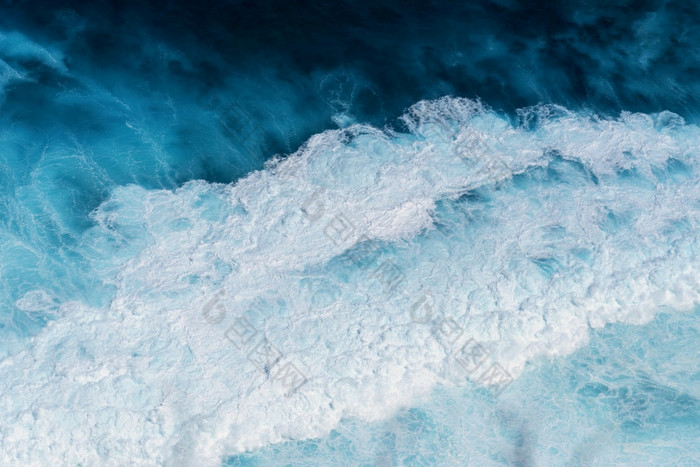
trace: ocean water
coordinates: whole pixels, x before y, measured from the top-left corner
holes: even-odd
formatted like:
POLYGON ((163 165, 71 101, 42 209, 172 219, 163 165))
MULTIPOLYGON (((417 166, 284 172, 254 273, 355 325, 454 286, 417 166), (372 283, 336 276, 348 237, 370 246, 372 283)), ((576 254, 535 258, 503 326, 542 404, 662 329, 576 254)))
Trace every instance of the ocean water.
POLYGON ((700 465, 700 128, 698 124, 700 10, 687 2, 565 2, 560 5, 494 0, 457 5, 446 2, 155 2, 4 2, 0 4, 0 462, 4 465, 684 465, 700 465))

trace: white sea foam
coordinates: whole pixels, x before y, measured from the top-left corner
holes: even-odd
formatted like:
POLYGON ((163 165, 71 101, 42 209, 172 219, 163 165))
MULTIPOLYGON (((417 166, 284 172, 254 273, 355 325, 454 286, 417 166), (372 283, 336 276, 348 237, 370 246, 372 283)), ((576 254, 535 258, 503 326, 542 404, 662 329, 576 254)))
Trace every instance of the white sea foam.
MULTIPOLYGON (((98 274, 116 287, 110 307, 96 310, 77 302, 65 303, 29 348, 0 361, 0 380, 5 381, 0 416, 0 459, 4 465, 39 464, 49 459, 58 464, 217 465, 223 456, 287 439, 322 436, 347 415, 376 421, 439 384, 463 384, 467 375, 450 356, 472 337, 513 377, 537 357, 567 354, 586 343, 589 329, 618 321, 642 324, 664 305, 684 310, 699 302, 698 239, 700 130, 667 113, 655 116, 624 114, 617 120, 604 120, 548 106, 522 111, 522 125, 516 127, 472 100, 446 98, 417 104, 403 118, 411 133, 394 133, 360 125, 314 136, 295 154, 229 186, 192 181, 176 191, 148 191, 136 186, 121 187, 93 214, 96 225, 83 239, 98 274), (376 263, 361 268, 346 256, 375 243, 380 248, 376 263), (258 369, 248 355, 267 341, 280 355, 258 369), (459 326, 455 342, 436 337, 444 316, 459 326), (298 388, 279 376, 281 370, 298 371, 306 381, 298 388), (416 302, 429 305, 416 320, 416 302)), ((57 305, 38 290, 17 306, 57 305)))

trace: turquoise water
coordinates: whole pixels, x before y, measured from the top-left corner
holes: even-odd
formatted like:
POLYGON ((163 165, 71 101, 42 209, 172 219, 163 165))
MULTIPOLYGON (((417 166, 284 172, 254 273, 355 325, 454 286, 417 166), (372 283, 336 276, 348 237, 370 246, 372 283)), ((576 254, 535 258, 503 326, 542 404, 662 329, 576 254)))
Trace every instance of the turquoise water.
POLYGON ((699 314, 700 129, 697 125, 697 7, 674 2, 569 2, 565 7, 495 0, 467 4, 345 1, 301 6, 293 2, 150 3, 124 2, 37 4, 10 1, 0 5, 0 406, 0 464, 18 465, 700 465, 699 314))
POLYGON ((696 363, 699 333, 697 322, 700 309, 683 315, 665 311, 645 326, 610 325, 592 334, 590 344, 566 358, 540 361, 531 367, 498 399, 473 384, 463 388, 437 389, 431 396, 379 423, 369 424, 354 419, 345 421, 323 438, 286 443, 228 459, 225 465, 236 466, 281 465, 340 465, 350 459, 356 465, 696 465, 699 458, 696 441, 700 435, 700 402, 697 391, 699 374, 696 363))

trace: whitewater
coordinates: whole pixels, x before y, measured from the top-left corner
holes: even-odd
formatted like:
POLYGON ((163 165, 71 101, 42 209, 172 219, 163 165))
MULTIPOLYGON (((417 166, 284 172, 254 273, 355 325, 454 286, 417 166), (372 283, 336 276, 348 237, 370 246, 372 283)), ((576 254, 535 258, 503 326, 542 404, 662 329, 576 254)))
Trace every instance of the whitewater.
MULTIPOLYGON (((314 135, 298 150, 228 185, 193 180, 174 190, 147 189, 134 185, 117 187, 90 215, 94 225, 81 236, 78 246, 96 279, 110 287, 114 296, 102 307, 54 296, 41 288, 28 292, 14 304, 22 311, 49 319, 42 330, 7 353, 0 362, 3 396, 0 411, 0 462, 4 465, 154 465, 218 465, 227 456, 286 441, 324 437, 347 418, 370 423, 385 420, 437 390, 486 390, 491 401, 508 396, 510 385, 528 367, 574 353, 588 343, 591 333, 613 323, 643 325, 664 309, 689 314, 700 304, 698 225, 700 214, 700 128, 667 111, 652 115, 625 112, 612 119, 550 105, 521 109, 515 118, 507 118, 475 100, 449 97, 416 103, 403 115, 401 128, 355 125, 314 135)), ((683 388, 692 398, 700 398, 697 384, 683 388)))

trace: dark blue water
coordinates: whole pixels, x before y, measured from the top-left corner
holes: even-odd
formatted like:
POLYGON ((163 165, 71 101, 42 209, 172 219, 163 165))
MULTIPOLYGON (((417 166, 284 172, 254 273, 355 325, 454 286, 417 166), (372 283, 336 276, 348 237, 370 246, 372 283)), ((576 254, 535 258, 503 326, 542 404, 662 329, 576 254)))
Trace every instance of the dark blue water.
MULTIPOLYGON (((562 297, 590 278, 581 270, 598 265, 589 296, 623 304, 587 324, 595 329, 616 321, 640 323, 652 307, 693 309, 697 304, 697 199, 693 187, 698 174, 694 125, 700 120, 700 5, 681 1, 583 1, 552 2, 503 0, 467 2, 336 1, 42 2, 0 1, 0 356, 9 359, 53 322, 71 336, 65 310, 87 307, 97 316, 113 316, 116 308, 138 317, 148 301, 184 282, 207 293, 239 273, 238 264, 220 251, 197 257, 197 247, 231 241, 230 252, 246 242, 244 232, 275 232, 266 223, 274 210, 250 201, 269 195, 273 206, 299 203, 298 194, 230 185, 265 167, 274 157, 317 146, 328 152, 298 182, 352 191, 366 168, 381 159, 410 181, 428 174, 426 187, 406 192, 405 205, 372 205, 376 212, 386 209, 405 222, 398 244, 382 246, 399 263, 420 269, 421 261, 434 261, 450 273, 454 264, 436 253, 443 248, 421 222, 425 199, 436 204, 428 210, 440 234, 494 252, 487 232, 512 232, 500 245, 528 236, 511 226, 524 211, 541 221, 537 248, 529 244, 498 257, 504 271, 480 290, 499 291, 498 278, 526 269, 514 293, 541 288, 527 281, 546 281, 562 297), (430 172, 445 159, 405 156, 426 141, 439 154, 445 141, 456 141, 475 128, 516 161, 495 185, 451 167, 430 172), (595 231, 563 253, 555 249, 577 235, 563 225, 544 225, 564 211, 577 214, 583 227, 595 212, 595 231), (214 265, 213 271, 187 270, 154 285, 144 271, 157 270, 166 277, 173 257, 214 265), (620 261, 663 290, 626 296, 645 287, 604 265, 620 261), (384 130, 390 149, 367 129, 309 141, 315 134, 365 123, 384 130), (437 107, 410 107, 445 95, 480 101, 485 106, 474 114, 464 113, 461 101, 438 101, 437 107), (435 120, 456 133, 437 135, 425 128, 435 120), (364 154, 376 155, 353 170, 349 164, 364 154), (418 161, 426 162, 420 172, 401 172, 418 161), (200 236, 201 219, 210 222, 208 236, 200 236), (323 160, 344 167, 323 172, 323 160)), ((614 440, 624 453, 635 452, 634 430, 659 429, 663 440, 680 424, 689 424, 688 444, 697 441, 696 371, 664 376, 667 387, 651 392, 647 374, 625 375, 632 382, 610 387, 613 369, 601 363, 587 384, 571 365, 589 366, 595 357, 578 357, 543 371, 557 381, 570 380, 580 406, 593 403, 595 416, 605 418, 605 434, 622 425, 614 440), (642 420, 631 412, 634 405, 652 406, 642 420)), ((463 439, 440 393, 429 408, 406 409, 399 417, 418 417, 418 431, 442 450, 445 439, 463 439)), ((333 432, 299 434, 301 440, 234 459, 230 462, 250 462, 330 455, 333 432)), ((309 276, 300 283, 353 282, 354 276, 338 265, 338 252, 310 253, 297 265, 279 250, 277 258, 309 276)), ((481 458, 468 449, 454 459, 422 445, 421 461, 394 441, 384 462, 368 454, 367 462, 417 465, 481 458)), ((363 457, 365 447, 381 451, 377 427, 357 428, 353 447, 340 446, 341 455, 363 457)), ((288 433, 247 444, 231 433, 214 452, 222 459, 243 449, 296 438, 288 433)), ((613 354, 643 338, 623 329, 596 337, 613 354)), ((572 459, 573 434, 546 454, 535 459, 572 459)), ((509 463, 518 457, 499 456, 501 443, 485 447, 491 462, 509 463)), ((303 236, 293 235, 259 241, 260 252, 303 236)), ((0 449, 23 436, 0 424, 0 449)), ((377 197, 400 196, 407 183, 385 184, 377 197)), ((533 355, 559 356, 584 343, 571 333, 572 348, 560 352, 533 351, 533 355)), ((36 352, 63 355, 57 338, 36 352)), ((519 310, 538 308, 540 302, 504 300, 519 310)), ((81 358, 101 360, 83 348, 94 336, 73 347, 81 358)), ((158 454, 191 443, 177 440, 152 449, 158 454)), ((695 340, 669 346, 691 345, 689 365, 699 362, 695 340)), ((543 334, 560 324, 543 311, 543 334)), ((252 263, 261 269, 276 257, 261 253, 252 263)), ((480 401, 474 405, 491 424, 495 415, 480 401)), ((379 242, 394 242, 393 233, 375 231, 379 242)), ((680 464, 690 465, 699 458, 692 448, 680 464)), ((119 449, 99 445, 104 460, 119 449)), ((592 308, 577 301, 576 318, 592 308)), ((651 460, 662 452, 641 449, 651 460)), ((199 303, 197 297, 179 298, 180 302, 199 303)), ((499 433, 512 441, 525 435, 499 433)), ((159 379, 148 387, 172 384, 159 379)), ((697 315, 684 326, 697 326, 697 315)), ((657 340, 663 332, 651 325, 657 340)))
POLYGON ((72 273, 83 266, 73 253, 74 237, 92 224, 87 215, 117 186, 134 183, 147 188, 174 188, 193 178, 227 183, 259 167, 273 154, 292 152, 312 134, 354 121, 401 126, 394 119, 416 101, 450 95, 479 98, 492 107, 513 114, 516 109, 539 103, 556 103, 572 109, 588 108, 602 114, 617 115, 620 110, 651 112, 671 110, 695 122, 699 90, 698 7, 691 2, 569 2, 544 6, 539 2, 286 2, 54 2, 47 4, 8 1, 0 9, 2 118, 0 231, 7 242, 20 242, 30 250, 3 247, 3 326, 25 328, 21 314, 12 314, 10 305, 38 282, 62 282, 61 288, 70 294, 88 286, 72 273), (38 220, 28 227, 27 217, 38 220))

